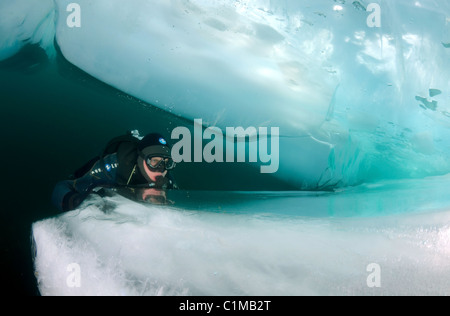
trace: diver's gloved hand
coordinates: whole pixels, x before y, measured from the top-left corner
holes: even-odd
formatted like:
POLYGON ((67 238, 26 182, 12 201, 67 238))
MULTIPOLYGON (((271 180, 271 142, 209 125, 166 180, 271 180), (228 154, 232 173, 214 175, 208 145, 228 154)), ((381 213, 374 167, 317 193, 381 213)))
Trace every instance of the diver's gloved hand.
POLYGON ((170 180, 165 177, 161 176, 157 176, 159 177, 156 177, 155 187, 161 189, 167 189, 168 185, 170 184, 170 180))
POLYGON ((62 211, 66 212, 73 210, 79 207, 83 202, 89 195, 89 193, 87 193, 69 192, 63 199, 62 207, 62 211))

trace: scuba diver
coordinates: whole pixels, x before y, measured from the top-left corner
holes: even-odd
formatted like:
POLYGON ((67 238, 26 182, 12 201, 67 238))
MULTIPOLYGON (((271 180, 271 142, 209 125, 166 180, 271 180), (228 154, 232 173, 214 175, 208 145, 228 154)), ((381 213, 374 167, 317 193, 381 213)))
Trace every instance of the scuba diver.
POLYGON ((162 135, 155 133, 140 138, 138 131, 132 131, 126 135, 118 137, 110 141, 101 155, 91 160, 84 166, 75 172, 70 180, 59 182, 53 191, 52 202, 62 213, 76 209, 91 193, 100 188, 120 188, 141 189, 145 192, 155 192, 155 195, 164 195, 164 190, 177 189, 177 186, 170 172, 177 166, 171 156, 171 147, 162 135))

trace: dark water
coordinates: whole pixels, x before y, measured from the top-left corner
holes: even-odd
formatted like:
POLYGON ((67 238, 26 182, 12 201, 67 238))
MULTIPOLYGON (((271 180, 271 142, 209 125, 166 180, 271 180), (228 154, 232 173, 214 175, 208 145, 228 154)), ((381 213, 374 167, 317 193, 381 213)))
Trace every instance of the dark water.
MULTIPOLYGON (((128 130, 139 129, 142 134, 156 131, 170 136, 171 131, 178 126, 193 128, 192 123, 157 109, 96 80, 70 64, 59 53, 56 59, 50 61, 42 50, 35 46, 27 46, 16 56, 0 63, 0 125, 2 138, 1 151, 2 189, 0 219, 2 236, 0 245, 1 283, 9 295, 39 295, 34 275, 30 242, 30 229, 33 222, 58 215, 57 210, 50 204, 50 195, 56 182, 64 179, 74 170, 99 153, 109 139, 121 135, 128 130)), ((268 175, 261 175, 257 170, 241 164, 181 164, 174 174, 181 188, 188 190, 289 190, 294 188, 268 175)))

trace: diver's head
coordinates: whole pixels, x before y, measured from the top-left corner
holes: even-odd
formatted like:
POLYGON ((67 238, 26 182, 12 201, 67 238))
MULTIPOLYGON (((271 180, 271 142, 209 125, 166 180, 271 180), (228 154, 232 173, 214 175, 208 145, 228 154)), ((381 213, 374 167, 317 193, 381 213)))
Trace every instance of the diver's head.
POLYGON ((175 168, 176 165, 171 156, 171 148, 166 139, 160 134, 155 133, 148 135, 141 140, 138 146, 139 154, 138 161, 138 165, 145 178, 150 182, 156 183, 158 187, 158 182, 164 182, 163 180, 169 171, 175 168))

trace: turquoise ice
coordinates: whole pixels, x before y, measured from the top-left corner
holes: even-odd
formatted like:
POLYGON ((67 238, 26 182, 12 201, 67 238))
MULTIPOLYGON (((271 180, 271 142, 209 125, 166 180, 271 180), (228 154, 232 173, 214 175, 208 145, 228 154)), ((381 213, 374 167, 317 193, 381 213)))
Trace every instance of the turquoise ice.
POLYGON ((70 27, 69 0, 45 1, 2 1, 0 31, 0 56, 4 58, 11 55, 27 42, 39 43, 52 55, 54 37, 64 56, 72 63, 98 79, 151 104, 188 119, 202 119, 205 127, 266 126, 279 127, 282 138, 279 176, 290 181, 300 189, 315 189, 327 186, 345 186, 388 178, 418 178, 429 175, 443 175, 450 171, 448 137, 450 84, 448 79, 450 31, 449 4, 445 1, 380 1, 381 28, 369 26, 371 11, 367 12, 368 1, 253 1, 151 1, 139 0, 125 4, 121 1, 76 1, 80 8, 81 27, 70 27))

